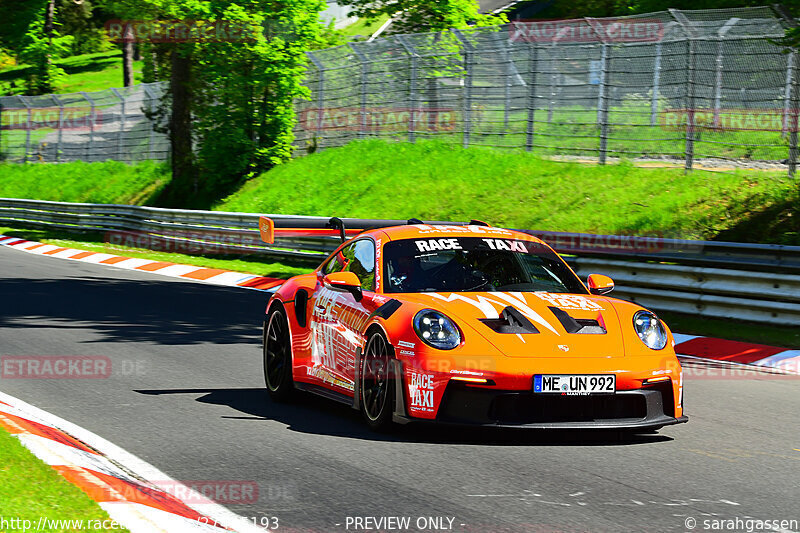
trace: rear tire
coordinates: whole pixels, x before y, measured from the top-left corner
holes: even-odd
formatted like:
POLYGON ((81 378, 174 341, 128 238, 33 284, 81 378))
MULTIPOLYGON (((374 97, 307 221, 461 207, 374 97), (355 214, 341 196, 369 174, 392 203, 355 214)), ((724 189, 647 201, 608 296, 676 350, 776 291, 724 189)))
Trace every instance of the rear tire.
POLYGON ((271 398, 276 401, 287 401, 293 392, 294 388, 292 373, 292 363, 291 346, 288 321, 282 308, 277 307, 270 314, 265 324, 263 336, 264 371, 267 390, 271 398))
POLYGON ((391 348, 383 335, 379 332, 374 332, 367 341, 361 361, 359 376, 360 409, 367 424, 371 429, 378 431, 385 431, 392 427, 392 416, 395 404, 395 379, 392 353, 391 348))

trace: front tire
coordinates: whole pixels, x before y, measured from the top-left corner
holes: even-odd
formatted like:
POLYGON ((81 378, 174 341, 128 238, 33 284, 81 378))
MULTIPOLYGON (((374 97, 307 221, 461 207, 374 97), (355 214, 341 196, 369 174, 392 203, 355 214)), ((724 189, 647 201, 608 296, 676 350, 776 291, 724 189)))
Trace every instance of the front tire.
POLYGON ((374 332, 367 341, 360 367, 359 401, 362 414, 369 427, 377 431, 384 431, 392 427, 392 416, 394 408, 395 390, 392 350, 385 338, 380 332, 374 332))
POLYGON ((288 321, 284 312, 281 308, 277 307, 270 314, 264 328, 263 340, 264 368, 265 379, 267 390, 271 398, 276 401, 287 401, 292 394, 294 387, 292 372, 292 366, 291 345, 288 321))

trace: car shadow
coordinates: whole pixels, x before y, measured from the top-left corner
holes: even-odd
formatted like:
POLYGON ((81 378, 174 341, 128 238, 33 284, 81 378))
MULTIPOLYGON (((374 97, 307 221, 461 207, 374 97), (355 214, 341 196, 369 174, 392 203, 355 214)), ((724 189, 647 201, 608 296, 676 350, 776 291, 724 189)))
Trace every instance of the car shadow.
POLYGON ((409 442, 468 445, 537 446, 611 446, 643 444, 671 441, 671 437, 658 434, 638 434, 627 432, 603 430, 542 430, 536 429, 450 426, 422 423, 395 426, 391 432, 379 433, 372 431, 362 422, 360 414, 348 406, 307 393, 297 391, 290 403, 277 403, 271 400, 265 389, 255 388, 207 388, 203 389, 160 389, 136 390, 137 393, 156 396, 180 394, 196 396, 195 401, 206 404, 226 406, 241 414, 226 415, 222 418, 257 421, 275 421, 285 424, 288 430, 297 432, 378 441, 409 442))

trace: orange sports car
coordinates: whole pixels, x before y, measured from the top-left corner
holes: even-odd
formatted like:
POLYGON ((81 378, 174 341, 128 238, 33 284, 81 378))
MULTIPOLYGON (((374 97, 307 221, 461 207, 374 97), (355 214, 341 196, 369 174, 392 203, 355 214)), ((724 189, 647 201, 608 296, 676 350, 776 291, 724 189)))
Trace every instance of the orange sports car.
MULTIPOLYGON (((419 421, 490 426, 538 428, 605 428, 649 430, 687 421, 682 405, 682 369, 674 353, 672 333, 654 313, 632 303, 607 296, 614 286, 610 278, 592 273, 584 284, 553 248, 531 235, 474 221, 467 225, 432 225, 413 219, 407 224, 348 233, 338 219, 331 219, 344 241, 314 272, 289 279, 269 298, 264 325, 264 367, 267 390, 274 400, 285 400, 298 388, 359 408, 368 426, 380 430, 391 424, 419 421)), ((272 220, 262 217, 262 238, 271 243, 277 231, 272 220)), ((309 236, 315 230, 296 230, 309 236)))

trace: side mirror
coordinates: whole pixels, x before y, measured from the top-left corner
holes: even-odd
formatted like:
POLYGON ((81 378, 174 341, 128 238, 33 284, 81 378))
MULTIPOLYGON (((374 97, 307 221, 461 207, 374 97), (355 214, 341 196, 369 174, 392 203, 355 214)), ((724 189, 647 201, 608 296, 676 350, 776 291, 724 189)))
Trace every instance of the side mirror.
POLYGON ((611 292, 614 288, 614 282, 610 277, 599 274, 590 274, 587 280, 587 284, 591 294, 602 295, 611 292))
POLYGON ((334 290, 350 292, 357 302, 362 300, 362 292, 361 281, 353 272, 345 271, 343 272, 337 272, 325 275, 323 278, 323 283, 325 286, 334 290))

